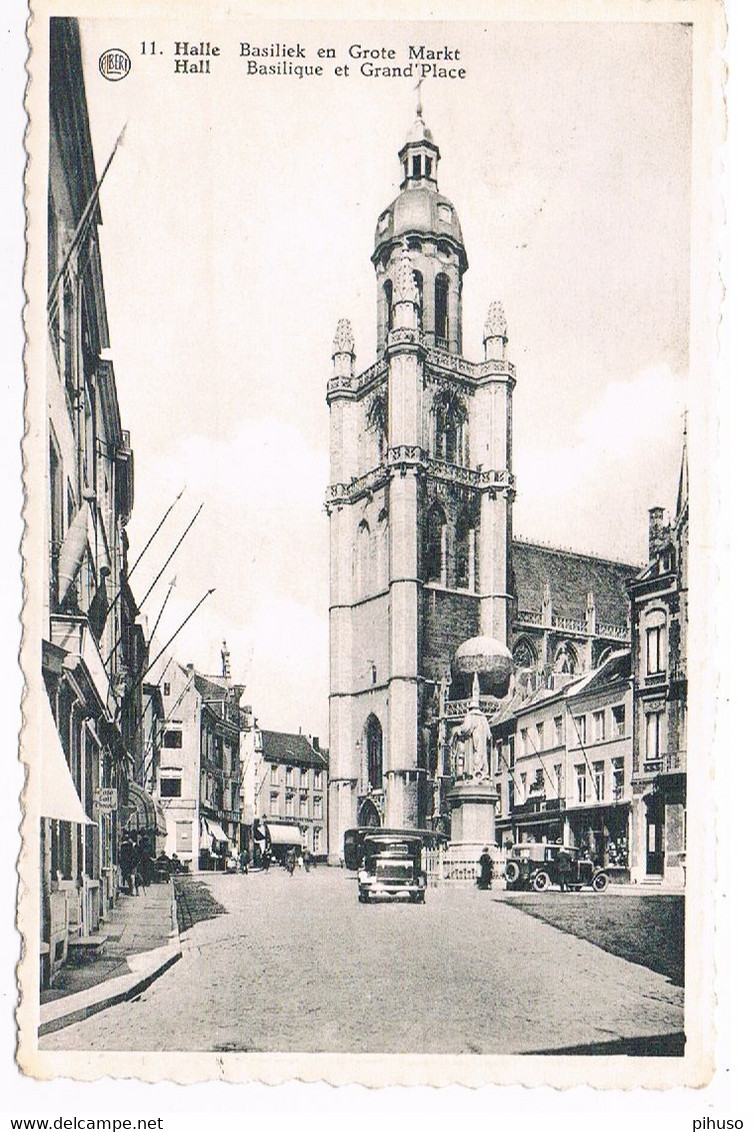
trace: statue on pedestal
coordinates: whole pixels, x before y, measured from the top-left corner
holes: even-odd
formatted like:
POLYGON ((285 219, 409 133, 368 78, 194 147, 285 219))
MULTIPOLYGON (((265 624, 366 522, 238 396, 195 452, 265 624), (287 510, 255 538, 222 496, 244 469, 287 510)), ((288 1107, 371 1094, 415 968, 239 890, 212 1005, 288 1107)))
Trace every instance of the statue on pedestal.
POLYGON ((491 733, 489 725, 479 703, 479 680, 475 674, 470 708, 463 720, 454 731, 451 742, 454 779, 491 779, 491 733))

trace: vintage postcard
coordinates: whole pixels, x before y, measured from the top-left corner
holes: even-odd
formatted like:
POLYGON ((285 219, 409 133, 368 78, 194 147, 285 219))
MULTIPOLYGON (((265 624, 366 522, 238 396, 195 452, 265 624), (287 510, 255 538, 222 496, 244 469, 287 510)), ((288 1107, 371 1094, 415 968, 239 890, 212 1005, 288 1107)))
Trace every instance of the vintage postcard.
POLYGON ((719 190, 715 173, 724 130, 723 11, 717 0, 415 4, 34 0, 29 30, 25 475, 24 758, 19 1065, 35 1077, 439 1085, 501 1083, 663 1088, 709 1081, 715 1030, 713 769, 716 671, 712 623, 715 562, 719 190))

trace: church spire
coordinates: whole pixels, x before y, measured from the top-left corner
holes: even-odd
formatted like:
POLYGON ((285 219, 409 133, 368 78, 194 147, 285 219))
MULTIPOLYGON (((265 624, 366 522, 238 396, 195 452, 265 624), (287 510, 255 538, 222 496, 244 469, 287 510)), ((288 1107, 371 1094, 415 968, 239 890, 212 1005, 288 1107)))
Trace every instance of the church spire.
POLYGON ((685 411, 684 418, 683 439, 678 491, 676 507, 676 522, 681 517, 685 509, 688 505, 688 465, 687 442, 687 414, 685 411))
POLYGON ((403 172, 401 189, 417 187, 431 187, 437 190, 437 168, 440 158, 439 149, 435 143, 431 132, 424 121, 421 94, 422 79, 415 86, 417 96, 416 107, 416 116, 405 143, 399 154, 403 172))

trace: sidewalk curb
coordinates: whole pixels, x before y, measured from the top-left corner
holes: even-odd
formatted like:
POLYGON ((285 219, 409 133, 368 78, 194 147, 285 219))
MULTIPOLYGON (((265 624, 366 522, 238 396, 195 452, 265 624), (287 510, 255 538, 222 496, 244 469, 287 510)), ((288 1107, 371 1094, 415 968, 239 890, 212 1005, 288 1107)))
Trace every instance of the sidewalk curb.
POLYGON ((150 951, 133 954, 126 960, 132 968, 130 973, 103 982, 93 987, 70 996, 55 1000, 41 1007, 38 1037, 44 1036, 83 1020, 110 1007, 134 997, 146 989, 180 959, 183 953, 177 926, 177 914, 174 888, 171 883, 171 922, 170 943, 150 951))
POLYGON ((182 957, 180 945, 168 945, 132 958, 142 960, 147 956, 160 957, 150 971, 148 963, 146 972, 142 969, 104 982, 95 987, 64 999, 59 999, 41 1008, 38 1032, 39 1038, 85 1019, 101 1011, 135 996, 147 988, 182 957), (66 1012, 57 1013, 53 1008, 62 1006, 66 1012))

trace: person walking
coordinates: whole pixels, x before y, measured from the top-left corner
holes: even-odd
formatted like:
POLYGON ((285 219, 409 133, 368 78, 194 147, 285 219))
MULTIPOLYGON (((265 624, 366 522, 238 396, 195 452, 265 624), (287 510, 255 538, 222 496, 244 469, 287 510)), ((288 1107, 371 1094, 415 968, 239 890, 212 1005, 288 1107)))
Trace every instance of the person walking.
POLYGON ((123 889, 133 896, 134 890, 135 847, 133 844, 130 833, 126 833, 123 837, 121 841, 119 853, 119 863, 121 874, 123 889))
POLYGON ((247 849, 243 848, 240 853, 239 858, 239 869, 242 874, 248 874, 249 864, 249 855, 247 849))
POLYGON ((493 867, 493 861, 491 856, 487 847, 485 847, 479 859, 478 866, 479 864, 478 888, 488 890, 492 887, 493 867))
POLYGON ((561 892, 566 892, 570 874, 571 862, 570 856, 563 846, 561 845, 558 851, 556 860, 557 874, 561 892))

